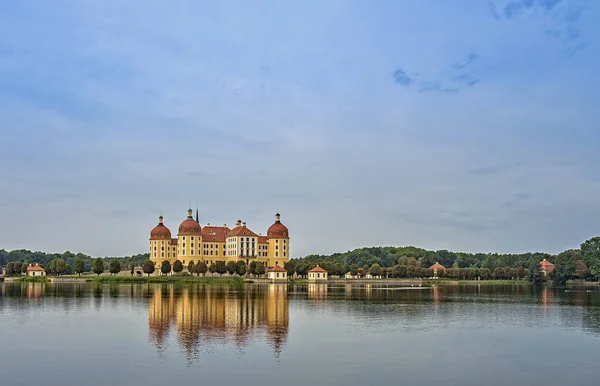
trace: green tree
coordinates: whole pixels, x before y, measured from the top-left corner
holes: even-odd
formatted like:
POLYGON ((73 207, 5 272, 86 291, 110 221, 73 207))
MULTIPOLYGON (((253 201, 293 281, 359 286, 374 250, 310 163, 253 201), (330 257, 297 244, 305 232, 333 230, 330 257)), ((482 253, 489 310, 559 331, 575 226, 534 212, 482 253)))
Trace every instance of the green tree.
POLYGON ((189 262, 191 263, 189 263, 187 268, 189 273, 193 275, 195 272, 195 264, 193 260, 191 261, 189 262))
POLYGON ((527 279, 532 283, 537 284, 541 282, 542 280, 542 274, 540 264, 540 262, 533 259, 529 267, 529 270, 527 279))
POLYGON ((600 237, 594 237, 582 243, 580 251, 581 259, 585 264, 590 272, 590 276, 595 280, 600 280, 600 237))
POLYGON ((109 268, 109 272, 113 275, 118 274, 121 270, 121 264, 118 260, 114 259, 110 261, 109 268))
POLYGON ((284 268, 287 272, 288 277, 292 277, 296 270, 296 262, 293 260, 287 261, 289 262, 284 263, 284 268))
POLYGON ((241 276, 243 276, 245 275, 247 271, 247 267, 246 264, 243 260, 239 260, 236 265, 236 273, 241 276))
POLYGON ((217 271, 217 267, 215 263, 211 263, 209 267, 208 266, 208 271, 212 274, 216 273, 217 271))
POLYGON ((255 275, 256 266, 257 262, 255 261, 251 261, 249 265, 249 269, 248 272, 253 275, 255 275))
POLYGON ((182 272, 184 268, 182 263, 180 260, 176 260, 173 265, 173 272, 178 273, 182 272))
POLYGON ((555 285, 565 285, 567 281, 572 280, 575 275, 576 267, 576 261, 579 256, 578 252, 573 250, 569 250, 559 253, 553 260, 553 264, 555 265, 555 269, 550 273, 550 277, 555 285))
POLYGON ((483 280, 487 280, 490 278, 491 274, 489 269, 487 268, 481 268, 480 271, 480 278, 483 280))
POLYGON ((15 275, 14 262, 9 262, 6 266, 6 275, 9 276, 13 276, 15 275))
POLYGON ((155 272, 155 264, 150 260, 148 260, 143 263, 142 268, 143 272, 147 274, 149 278, 150 274, 151 274, 155 272))
POLYGON ((216 272, 221 276, 225 273, 227 272, 227 267, 225 261, 216 261, 215 265, 216 267, 216 272))
POLYGON ((27 272, 27 268, 29 267, 30 263, 26 261, 22 263, 21 268, 21 272, 22 274, 26 274, 27 272))
POLYGON ((500 267, 498 267, 494 272, 497 280, 501 280, 504 279, 504 272, 505 274, 504 268, 500 267))
POLYGON ((256 264, 255 271, 256 275, 260 278, 262 274, 264 274, 266 270, 265 271, 265 267, 262 262, 257 262, 256 264))
POLYGON ((22 262, 17 261, 17 262, 14 263, 14 271, 16 275, 20 275, 22 270, 22 262))
POLYGON ((67 265, 64 259, 57 259, 56 262, 56 274, 58 275, 62 275, 66 273, 68 269, 67 266, 67 265))
POLYGON ((76 258, 74 261, 73 266, 75 273, 77 273, 80 277, 82 272, 83 273, 85 269, 85 265, 83 260, 79 258, 76 258))
POLYGON ((237 270, 237 262, 235 261, 228 261, 226 264, 226 268, 227 272, 231 275, 235 274, 237 270))
POLYGON ((354 276, 358 275, 358 265, 356 264, 351 264, 350 271, 352 276, 354 276))
POLYGON ((165 260, 165 261, 162 262, 161 267, 161 273, 167 275, 171 272, 172 268, 170 262, 165 260))
POLYGON ((93 266, 92 271, 99 276, 104 272, 104 264, 101 258, 96 258, 93 263, 93 266))
POLYGON ((205 262, 201 261, 199 261, 195 266, 195 271, 197 275, 202 274, 204 277, 208 269, 208 268, 205 262))
POLYGON ((56 270, 56 264, 57 260, 55 259, 49 262, 46 267, 47 274, 55 275, 57 271, 56 270))

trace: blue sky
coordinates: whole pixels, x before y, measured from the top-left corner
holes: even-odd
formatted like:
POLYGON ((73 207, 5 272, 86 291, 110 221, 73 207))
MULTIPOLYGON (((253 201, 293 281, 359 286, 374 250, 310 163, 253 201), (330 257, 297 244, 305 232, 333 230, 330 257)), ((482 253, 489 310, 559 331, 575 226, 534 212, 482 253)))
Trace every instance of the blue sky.
POLYGON ((94 255, 124 255, 146 251, 148 235, 161 211, 174 234, 189 205, 199 204, 201 224, 233 224, 239 217, 257 232, 265 232, 278 209, 291 232, 293 255, 333 252, 374 245, 414 245, 432 249, 510 252, 540 251, 559 252, 600 233, 599 121, 600 5, 593 1, 553 0, 306 1, 30 1, 25 0, 0 4, 0 179, 1 248, 81 251, 94 255))

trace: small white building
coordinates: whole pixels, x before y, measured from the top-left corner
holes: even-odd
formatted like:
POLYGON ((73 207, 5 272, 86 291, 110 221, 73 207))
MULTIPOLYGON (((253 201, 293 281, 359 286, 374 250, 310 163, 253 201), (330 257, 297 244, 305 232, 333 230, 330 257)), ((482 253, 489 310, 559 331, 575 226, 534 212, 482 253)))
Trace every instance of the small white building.
POLYGON ((287 271, 283 268, 282 267, 277 265, 269 270, 267 274, 268 274, 268 279, 272 280, 273 281, 287 281, 287 271))
POLYGON ((30 264, 27 268, 27 276, 46 276, 46 272, 45 269, 40 266, 36 263, 35 265, 30 264))
POLYGON ((315 268, 311 269, 308 273, 308 280, 311 281, 325 281, 327 280, 328 272, 322 268, 317 265, 315 268))
POLYGON ((353 279, 357 278, 356 276, 352 275, 352 273, 351 272, 347 272, 345 275, 345 278, 348 279, 353 279))

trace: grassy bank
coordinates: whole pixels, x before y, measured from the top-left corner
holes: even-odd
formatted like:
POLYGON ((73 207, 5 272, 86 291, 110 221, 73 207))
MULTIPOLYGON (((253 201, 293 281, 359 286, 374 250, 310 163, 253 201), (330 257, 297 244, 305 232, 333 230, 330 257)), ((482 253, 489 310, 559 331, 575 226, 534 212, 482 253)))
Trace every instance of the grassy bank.
POLYGON ((192 283, 215 284, 235 284, 252 283, 252 281, 239 277, 205 277, 183 276, 143 276, 139 277, 135 276, 100 276, 93 278, 87 278, 86 282, 107 283, 192 283))
POLYGON ((49 278, 45 276, 38 276, 34 277, 28 276, 21 276, 23 277, 18 277, 14 279, 14 282, 38 282, 43 283, 50 282, 49 278))
POLYGON ((461 280, 439 279, 422 279, 422 283, 428 285, 527 285, 531 283, 525 280, 461 280))

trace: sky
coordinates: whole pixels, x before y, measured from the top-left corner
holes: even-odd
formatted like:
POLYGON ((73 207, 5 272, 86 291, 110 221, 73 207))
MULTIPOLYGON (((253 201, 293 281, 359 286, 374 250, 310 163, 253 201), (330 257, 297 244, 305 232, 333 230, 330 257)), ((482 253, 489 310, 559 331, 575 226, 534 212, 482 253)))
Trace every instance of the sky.
POLYGON ((95 256, 119 256, 147 252, 149 233, 161 212, 174 235, 189 206, 200 209, 200 224, 234 225, 238 217, 257 233, 265 234, 277 211, 290 230, 292 257, 345 251, 364 246, 413 246, 471 252, 559 252, 600 234, 600 108, 600 3, 589 0, 438 0, 218 1, 25 0, 0 3, 0 248, 82 252, 95 256))

